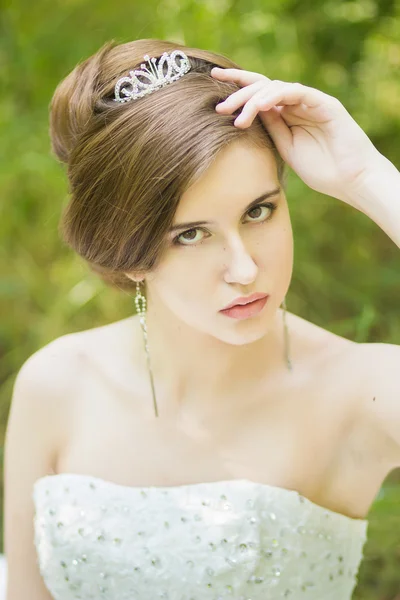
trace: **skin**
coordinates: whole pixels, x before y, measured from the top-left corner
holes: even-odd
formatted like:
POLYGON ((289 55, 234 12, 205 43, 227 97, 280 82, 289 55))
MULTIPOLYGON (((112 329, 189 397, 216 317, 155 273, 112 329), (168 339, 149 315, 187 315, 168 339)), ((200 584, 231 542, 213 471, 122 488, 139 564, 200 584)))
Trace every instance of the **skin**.
POLYGON ((255 207, 246 213, 247 205, 262 194, 279 187, 275 160, 271 151, 240 142, 232 144, 223 150, 206 173, 183 194, 174 219, 174 224, 202 220, 215 223, 192 230, 183 229, 170 235, 170 244, 158 268, 145 277, 148 298, 146 315, 152 368, 155 380, 163 381, 169 405, 164 408, 195 413, 210 412, 216 401, 227 410, 239 382, 248 390, 254 387, 254 382, 266 377, 273 377, 286 366, 284 359, 282 317, 279 308, 289 288, 293 265, 293 235, 285 191, 260 202, 277 202, 277 209, 255 207), (218 312, 237 297, 249 295, 254 292, 266 292, 271 296, 261 313, 251 318, 239 321, 218 312), (172 238, 180 234, 181 245, 173 245, 172 238))

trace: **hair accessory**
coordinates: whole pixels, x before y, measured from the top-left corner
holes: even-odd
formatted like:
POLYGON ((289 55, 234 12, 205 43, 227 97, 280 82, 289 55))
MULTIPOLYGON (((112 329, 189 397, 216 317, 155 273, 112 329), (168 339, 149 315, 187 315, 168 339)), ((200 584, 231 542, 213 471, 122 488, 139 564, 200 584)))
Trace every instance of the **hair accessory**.
POLYGON ((141 70, 134 70, 129 72, 130 77, 124 77, 118 80, 115 86, 115 97, 114 101, 121 102, 127 102, 131 100, 135 100, 161 88, 183 76, 187 72, 192 68, 188 58, 184 52, 180 50, 175 50, 170 54, 164 52, 156 66, 157 57, 150 58, 147 54, 143 56, 150 66, 150 71, 143 62, 141 65, 141 70), (120 98, 120 88, 125 84, 131 85, 131 89, 122 88, 121 93, 127 97, 120 98), (167 71, 164 75, 164 68, 165 62, 167 65, 167 71), (176 57, 180 57, 180 64, 177 64, 176 57), (148 82, 141 81, 139 77, 145 78, 148 82))

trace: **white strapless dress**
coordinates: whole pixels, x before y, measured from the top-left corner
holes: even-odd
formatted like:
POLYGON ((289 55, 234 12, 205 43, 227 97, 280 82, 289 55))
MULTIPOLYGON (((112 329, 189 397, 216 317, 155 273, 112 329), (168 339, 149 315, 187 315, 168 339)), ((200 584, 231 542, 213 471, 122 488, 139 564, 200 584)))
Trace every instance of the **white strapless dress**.
POLYGON ((294 600, 349 600, 358 581, 357 576, 367 536, 368 520, 351 518, 319 506, 295 491, 243 479, 191 484, 168 487, 128 487, 88 475, 61 473, 40 478, 35 482, 33 493, 35 508, 35 543, 40 571, 47 587, 55 600, 89 599, 126 600, 269 600, 283 598, 294 600))

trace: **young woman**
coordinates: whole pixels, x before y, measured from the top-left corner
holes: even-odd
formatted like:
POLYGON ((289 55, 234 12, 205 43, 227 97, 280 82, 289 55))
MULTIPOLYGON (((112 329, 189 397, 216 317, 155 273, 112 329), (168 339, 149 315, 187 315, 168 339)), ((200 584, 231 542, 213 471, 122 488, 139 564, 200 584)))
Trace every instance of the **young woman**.
POLYGON ((75 68, 57 87, 50 107, 51 143, 57 158, 67 165, 71 198, 60 223, 63 238, 105 281, 135 295, 137 314, 118 322, 58 338, 36 352, 22 366, 15 383, 6 439, 5 468, 5 547, 8 565, 7 600, 167 599, 172 600, 351 598, 367 534, 367 514, 385 477, 400 464, 400 348, 389 344, 359 344, 334 334, 286 311, 285 300, 293 270, 293 238, 285 190, 285 162, 313 189, 328 194, 369 215, 400 247, 400 173, 375 147, 337 99, 299 83, 277 81, 243 69, 222 55, 151 38, 118 45, 113 40, 75 68))

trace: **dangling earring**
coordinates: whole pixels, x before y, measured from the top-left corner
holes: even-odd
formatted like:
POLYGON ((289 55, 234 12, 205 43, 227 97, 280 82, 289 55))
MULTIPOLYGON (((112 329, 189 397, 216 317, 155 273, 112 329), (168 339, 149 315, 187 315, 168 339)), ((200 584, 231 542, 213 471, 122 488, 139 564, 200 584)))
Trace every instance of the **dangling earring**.
POLYGON ((140 322, 142 329, 143 333, 144 345, 146 353, 148 370, 149 370, 155 413, 157 417, 159 416, 157 406, 154 386, 154 382, 153 375, 150 363, 150 356, 148 346, 147 326, 146 319, 146 298, 141 292, 140 286, 140 282, 136 282, 136 293, 135 300, 136 310, 139 315, 140 322))
POLYGON ((289 370, 293 370, 293 366, 291 360, 289 356, 289 334, 286 319, 286 296, 282 302, 283 312, 284 334, 285 356, 287 364, 289 370))

